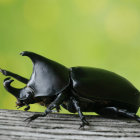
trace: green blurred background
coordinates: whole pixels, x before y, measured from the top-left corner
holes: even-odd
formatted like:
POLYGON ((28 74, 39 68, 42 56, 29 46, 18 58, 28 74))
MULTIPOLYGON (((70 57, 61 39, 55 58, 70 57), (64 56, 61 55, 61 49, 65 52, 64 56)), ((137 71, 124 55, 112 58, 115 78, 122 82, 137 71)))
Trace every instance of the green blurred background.
MULTIPOLYGON (((125 77, 129 80, 140 90, 140 17, 140 0, 0 0, 0 67, 19 74, 28 78, 29 78, 32 72, 32 62, 26 57, 22 57, 18 54, 22 51, 32 51, 45 56, 51 59, 61 63, 68 67, 81 65, 86 66, 99 67, 113 71, 125 77)), ((3 89, 3 82, 4 76, 0 73, 0 109, 16 109, 15 105, 16 99, 3 89)), ((31 111, 44 111, 45 108, 38 105, 31 105, 31 111)), ((22 87, 25 85, 15 80, 12 85, 16 87, 22 87)), ((62 112, 67 112, 63 110, 62 112)))

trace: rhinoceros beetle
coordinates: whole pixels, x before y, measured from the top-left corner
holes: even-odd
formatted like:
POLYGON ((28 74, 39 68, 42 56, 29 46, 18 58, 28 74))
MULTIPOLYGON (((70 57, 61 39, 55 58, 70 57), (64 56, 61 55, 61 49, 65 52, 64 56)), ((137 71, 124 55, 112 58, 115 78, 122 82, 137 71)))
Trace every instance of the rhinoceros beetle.
POLYGON ((26 119, 26 121, 30 122, 35 119, 39 117, 45 117, 49 113, 55 108, 59 111, 60 109, 60 105, 66 109, 70 112, 74 113, 78 112, 79 115, 82 122, 80 128, 90 124, 86 120, 82 112, 95 112, 100 115, 108 117, 113 117, 122 116, 131 118, 136 120, 140 122, 140 117, 137 116, 136 113, 140 105, 140 92, 127 80, 119 75, 114 73, 107 70, 97 68, 78 66, 80 67, 74 67, 68 68, 56 62, 44 57, 32 52, 25 51, 20 54, 23 56, 28 56, 32 60, 33 64, 33 71, 31 76, 29 80, 12 72, 1 69, 0 70, 5 76, 10 76, 26 84, 25 88, 18 89, 11 86, 11 82, 14 82, 9 77, 4 80, 4 86, 8 92, 9 92, 17 98, 17 103, 16 103, 18 107, 26 106, 25 110, 30 110, 30 104, 39 103, 47 107, 44 113, 39 113, 32 116, 26 119))

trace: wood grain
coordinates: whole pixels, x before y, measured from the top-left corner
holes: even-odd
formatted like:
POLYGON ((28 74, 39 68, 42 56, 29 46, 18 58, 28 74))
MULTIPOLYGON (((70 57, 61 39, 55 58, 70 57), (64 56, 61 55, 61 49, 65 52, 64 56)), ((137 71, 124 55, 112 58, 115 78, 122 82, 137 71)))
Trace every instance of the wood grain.
POLYGON ((127 119, 111 119, 105 118, 98 116, 86 116, 86 117, 90 124, 90 126, 86 126, 85 130, 81 130, 80 131, 79 126, 81 122, 78 115, 66 114, 58 114, 54 113, 50 114, 46 117, 42 118, 39 118, 28 125, 27 126, 27 122, 22 121, 24 120, 28 117, 34 114, 33 112, 28 112, 13 110, 0 110, 0 140, 46 140, 52 139, 61 140, 92 140, 96 139, 101 140, 139 140, 140 138, 140 124, 137 122, 133 120, 127 119))

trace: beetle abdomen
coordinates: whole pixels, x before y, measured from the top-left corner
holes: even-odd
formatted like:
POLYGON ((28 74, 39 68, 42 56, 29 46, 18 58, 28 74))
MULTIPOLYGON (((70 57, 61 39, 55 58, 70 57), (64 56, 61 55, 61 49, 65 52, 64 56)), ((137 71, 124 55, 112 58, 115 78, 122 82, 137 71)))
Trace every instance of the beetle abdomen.
POLYGON ((72 67, 70 71, 71 71, 71 78, 73 86, 78 95, 78 96, 86 98, 92 100, 98 99, 101 100, 111 100, 118 101, 123 103, 130 104, 135 106, 139 106, 140 104, 140 96, 139 92, 129 81, 115 73, 105 70, 97 68, 85 67, 72 67))

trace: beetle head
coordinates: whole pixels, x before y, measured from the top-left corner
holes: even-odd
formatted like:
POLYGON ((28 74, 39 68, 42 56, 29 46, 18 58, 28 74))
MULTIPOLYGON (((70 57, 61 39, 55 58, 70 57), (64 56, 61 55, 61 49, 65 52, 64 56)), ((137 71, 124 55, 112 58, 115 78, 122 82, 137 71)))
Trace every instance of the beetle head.
POLYGON ((9 92, 17 98, 16 106, 18 106, 18 108, 25 106, 25 105, 28 106, 25 110, 27 110, 29 108, 29 104, 33 103, 33 99, 34 91, 29 87, 25 87, 21 89, 18 89, 11 86, 11 84, 14 80, 9 79, 11 78, 6 78, 4 81, 4 86, 8 92, 9 92))

